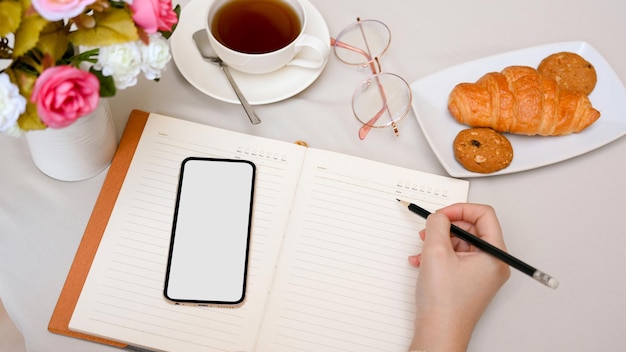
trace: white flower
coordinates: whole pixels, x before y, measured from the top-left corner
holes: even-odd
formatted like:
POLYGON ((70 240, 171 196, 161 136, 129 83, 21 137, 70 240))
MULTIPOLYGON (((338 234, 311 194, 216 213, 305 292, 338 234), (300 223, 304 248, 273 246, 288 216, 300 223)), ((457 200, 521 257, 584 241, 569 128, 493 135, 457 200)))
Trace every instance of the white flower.
POLYGON ((97 0, 65 0, 61 1, 57 0, 32 0, 32 5, 37 12, 44 18, 49 21, 57 21, 72 18, 84 12, 86 6, 93 4, 97 0))
POLYGON ((142 69, 147 79, 152 80, 159 79, 163 70, 164 70, 171 57, 168 44, 159 32, 149 35, 149 45, 140 45, 141 49, 142 63, 142 69))
POLYGON ((12 137, 20 137, 24 132, 18 125, 17 123, 4 130, 3 133, 12 137))
POLYGON ((0 73, 0 131, 14 135, 20 129, 17 126, 17 121, 20 115, 25 112, 26 104, 26 99, 20 95, 18 87, 10 81, 8 74, 4 73, 0 73))
POLYGON ((141 53, 137 42, 130 42, 126 43, 102 47, 99 50, 98 62, 93 67, 102 71, 103 75, 108 76, 112 76, 117 89, 123 89, 137 84, 137 77, 141 70, 141 53))

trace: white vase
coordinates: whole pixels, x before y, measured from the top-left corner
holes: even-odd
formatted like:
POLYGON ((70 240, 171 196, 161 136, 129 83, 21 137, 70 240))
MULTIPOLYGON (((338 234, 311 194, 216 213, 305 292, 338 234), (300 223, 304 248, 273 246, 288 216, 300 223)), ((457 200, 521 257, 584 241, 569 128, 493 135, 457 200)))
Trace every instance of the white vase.
POLYGON ((115 128, 109 107, 108 99, 100 99, 100 103, 95 111, 89 115, 80 118, 67 127, 58 129, 48 128, 44 130, 28 131, 25 135, 32 159, 39 170, 50 177, 64 181, 76 181, 88 179, 100 173, 110 164, 117 147, 117 140, 115 128))

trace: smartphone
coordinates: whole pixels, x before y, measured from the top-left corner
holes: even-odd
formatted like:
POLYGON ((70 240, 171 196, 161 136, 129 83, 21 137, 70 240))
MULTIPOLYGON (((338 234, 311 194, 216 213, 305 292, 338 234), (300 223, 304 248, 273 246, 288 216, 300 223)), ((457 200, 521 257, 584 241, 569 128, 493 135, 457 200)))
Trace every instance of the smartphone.
POLYGON ((179 304, 212 305, 223 305, 236 306, 245 300, 246 282, 256 167, 254 163, 246 160, 190 157, 184 160, 181 165, 164 287, 164 295, 167 300, 179 304))

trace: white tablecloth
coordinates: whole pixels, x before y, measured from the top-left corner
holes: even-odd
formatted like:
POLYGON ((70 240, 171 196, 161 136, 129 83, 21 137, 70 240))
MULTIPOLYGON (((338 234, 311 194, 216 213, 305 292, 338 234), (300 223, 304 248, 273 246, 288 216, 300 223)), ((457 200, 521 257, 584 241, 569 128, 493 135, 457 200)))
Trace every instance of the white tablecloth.
MULTIPOLYGON (((626 139, 622 138, 600 149, 557 164, 515 174, 471 179, 470 201, 494 205, 499 215, 509 251, 561 280, 558 290, 550 290, 516 271, 497 296, 476 329, 469 351, 623 351, 626 341, 622 331, 626 323, 626 237, 623 229, 626 189, 626 139)), ((547 43, 584 40, 592 44, 609 62, 622 82, 626 82, 626 3, 617 0, 573 1, 558 0, 504 1, 487 0, 465 1, 344 0, 340 1, 312 0, 334 35, 357 17, 381 19, 391 27, 394 39, 382 62, 386 71, 398 73, 411 82, 442 69, 477 58, 547 43)), ((112 348, 49 333, 46 327, 106 173, 81 182, 60 182, 41 175, 30 159, 25 140, 0 136, 0 297, 25 338, 28 351, 114 351, 112 348)), ((304 140, 312 146, 360 156, 438 174, 445 174, 418 126, 413 113, 400 124, 401 134, 398 139, 388 131, 373 131, 364 142, 357 138, 358 123, 352 116, 349 103, 358 75, 332 57, 325 71, 311 87, 287 101, 256 107, 264 123, 252 127, 240 106, 220 102, 195 90, 171 63, 160 83, 143 81, 110 100, 119 136, 132 109, 156 112, 242 132, 289 141, 304 140)))

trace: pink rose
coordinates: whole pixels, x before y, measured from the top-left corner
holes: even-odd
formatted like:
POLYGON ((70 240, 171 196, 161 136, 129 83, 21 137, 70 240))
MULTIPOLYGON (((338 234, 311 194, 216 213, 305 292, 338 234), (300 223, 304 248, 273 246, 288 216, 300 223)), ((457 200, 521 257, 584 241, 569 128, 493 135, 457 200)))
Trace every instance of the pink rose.
POLYGON ((73 18, 83 12, 86 6, 93 4, 97 0, 32 0, 32 5, 39 14, 48 21, 60 21, 58 20, 73 18))
POLYGON ((46 69, 36 80, 30 100, 37 105, 37 111, 42 121, 48 126, 52 128, 61 128, 70 125, 77 119, 94 111, 99 103, 99 91, 100 85, 99 81, 93 74, 76 68, 72 66, 57 66, 46 69))
POLYGON ((158 30, 165 31, 171 31, 172 27, 177 23, 178 19, 176 14, 172 8, 172 0, 134 0, 130 6, 133 13, 132 17, 135 23, 147 33, 149 34, 157 32, 158 30))

